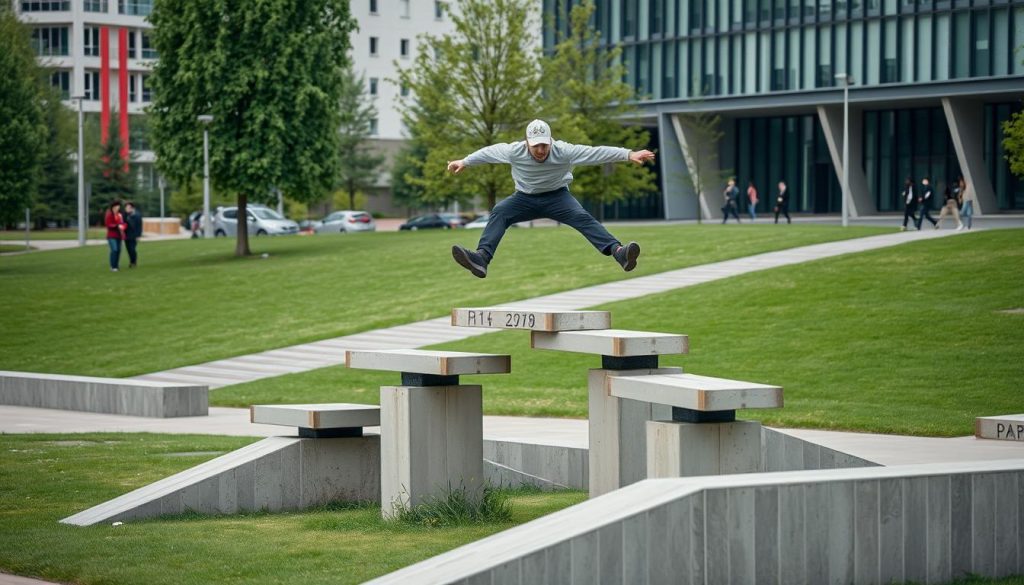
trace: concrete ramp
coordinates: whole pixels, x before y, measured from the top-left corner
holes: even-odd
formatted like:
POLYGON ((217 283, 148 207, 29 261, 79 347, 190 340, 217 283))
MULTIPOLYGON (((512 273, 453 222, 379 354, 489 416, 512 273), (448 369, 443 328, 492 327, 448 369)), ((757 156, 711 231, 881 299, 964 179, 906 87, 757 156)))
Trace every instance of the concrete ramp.
POLYGON ((63 519, 61 523, 83 526, 119 521, 136 520, 191 511, 210 514, 229 514, 246 511, 279 511, 305 508, 337 501, 378 501, 380 496, 379 474, 365 472, 380 468, 380 436, 370 435, 365 437, 329 438, 270 437, 63 519))

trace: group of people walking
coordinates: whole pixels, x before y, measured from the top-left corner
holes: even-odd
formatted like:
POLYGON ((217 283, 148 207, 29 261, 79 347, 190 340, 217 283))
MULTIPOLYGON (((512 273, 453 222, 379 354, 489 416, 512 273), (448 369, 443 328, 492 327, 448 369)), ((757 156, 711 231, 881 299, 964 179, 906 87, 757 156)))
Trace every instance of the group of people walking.
POLYGON ((904 205, 904 215, 901 231, 906 231, 909 220, 919 231, 926 218, 937 230, 947 215, 951 215, 957 223, 957 230, 968 229, 972 228, 973 208, 973 197, 968 184, 961 175, 944 188, 944 201, 937 221, 930 213, 934 191, 928 177, 922 178, 920 186, 916 185, 912 177, 906 177, 902 194, 904 205))
POLYGON ((107 241, 110 249, 109 258, 111 272, 118 272, 122 243, 127 250, 130 262, 129 268, 134 268, 137 264, 137 243, 142 234, 142 218, 132 201, 124 202, 124 213, 121 212, 122 202, 115 198, 105 212, 104 223, 107 230, 107 241))
MULTIPOLYGON (((730 178, 727 182, 727 186, 723 192, 724 204, 722 208, 723 218, 723 225, 727 222, 730 215, 734 216, 737 222, 741 223, 738 211, 740 193, 735 178, 730 178)), ((775 222, 777 224, 781 213, 786 218, 787 223, 791 223, 791 218, 788 212, 789 202, 789 194, 785 181, 779 181, 773 209, 775 222)), ((752 221, 756 221, 756 207, 759 201, 758 192, 752 180, 748 183, 747 194, 747 209, 752 221)))

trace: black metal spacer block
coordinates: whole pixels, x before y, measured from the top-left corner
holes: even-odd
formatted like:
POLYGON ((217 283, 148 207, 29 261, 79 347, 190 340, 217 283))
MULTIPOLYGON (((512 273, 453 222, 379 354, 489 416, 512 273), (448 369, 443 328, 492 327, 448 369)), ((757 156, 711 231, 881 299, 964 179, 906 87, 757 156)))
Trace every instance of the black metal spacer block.
POLYGON ((453 375, 447 376, 441 375, 401 372, 401 386, 454 386, 459 385, 459 375, 453 375))
POLYGON ((608 370, 626 370, 649 369, 655 369, 659 367, 659 355, 653 355, 631 356, 622 357, 602 355, 602 368, 608 370))
POLYGON ((672 420, 677 422, 698 423, 711 423, 734 422, 736 419, 736 410, 710 411, 701 411, 678 407, 672 407, 672 420))
POLYGON ((363 436, 363 427, 350 427, 330 428, 316 429, 304 427, 298 427, 298 431, 299 437, 306 438, 331 438, 354 437, 359 437, 363 436))

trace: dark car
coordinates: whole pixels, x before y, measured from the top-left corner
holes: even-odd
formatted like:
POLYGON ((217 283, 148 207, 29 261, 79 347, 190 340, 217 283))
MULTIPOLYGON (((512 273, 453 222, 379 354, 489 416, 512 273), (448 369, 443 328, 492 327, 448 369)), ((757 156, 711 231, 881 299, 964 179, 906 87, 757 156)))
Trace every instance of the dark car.
POLYGON ((462 226, 462 221, 457 215, 444 213, 432 213, 414 217, 410 219, 399 227, 400 230, 409 230, 413 231, 421 229, 452 229, 462 226))

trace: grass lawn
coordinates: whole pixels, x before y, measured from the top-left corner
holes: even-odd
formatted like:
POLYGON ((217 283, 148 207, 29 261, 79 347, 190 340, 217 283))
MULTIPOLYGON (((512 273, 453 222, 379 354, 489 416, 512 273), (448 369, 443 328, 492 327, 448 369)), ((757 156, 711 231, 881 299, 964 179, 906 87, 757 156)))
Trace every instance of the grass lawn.
MULTIPOLYGON (((1024 313, 1005 311, 1024 307, 1024 230, 1000 230, 967 234, 759 272, 602 307, 612 311, 614 327, 689 334, 691 355, 661 358, 664 365, 680 365, 692 373, 783 385, 786 407, 742 414, 772 425, 937 436, 970 435, 975 416, 1022 412, 1021 381, 1024 377, 1024 313)), ((512 354, 513 373, 506 376, 464 376, 464 382, 484 384, 484 409, 489 414, 571 417, 586 417, 586 368, 600 367, 599 357, 529 349, 527 332, 505 331, 439 346, 449 349, 512 354)), ((398 383, 398 375, 333 367, 222 388, 210 393, 213 404, 239 406, 255 403, 353 402, 378 403, 378 386, 398 383)))
MULTIPOLYGON (((19 252, 26 251, 26 247, 23 243, 21 244, 0 244, 0 253, 19 252)), ((34 249, 34 247, 30 246, 29 249, 34 249)))
MULTIPOLYGON (((77 228, 61 228, 59 229, 35 230, 30 231, 30 240, 75 240, 79 237, 77 228)), ((19 240, 24 241, 25 237, 25 230, 0 230, 0 240, 19 240)), ((106 228, 94 228, 92 227, 87 229, 87 239, 105 239, 106 235, 106 228)))
POLYGON ((212 583, 275 583, 332 584, 359 583, 584 500, 583 492, 536 493, 511 491, 514 518, 511 522, 432 528, 382 522, 378 507, 329 507, 310 511, 274 514, 258 513, 226 517, 187 515, 114 526, 73 527, 57 523, 61 518, 211 458, 211 452, 227 452, 255 440, 246 438, 136 434, 92 434, 84 435, 0 435, 0 569, 4 571, 62 582, 91 583, 203 584, 212 583))
MULTIPOLYGON (((130 376, 446 315, 453 306, 496 304, 626 278, 615 262, 596 253, 583 238, 567 227, 510 230, 486 280, 474 279, 450 259, 451 244, 475 245, 478 231, 377 233, 353 235, 253 239, 253 258, 233 258, 234 240, 183 240, 141 243, 139 268, 112 274, 107 268, 107 248, 87 247, 0 259, 0 298, 4 299, 3 335, 0 335, 0 369, 107 376, 130 376)), ((885 228, 759 225, 615 227, 618 237, 642 241, 644 254, 633 276, 808 244, 893 231, 885 228)))

